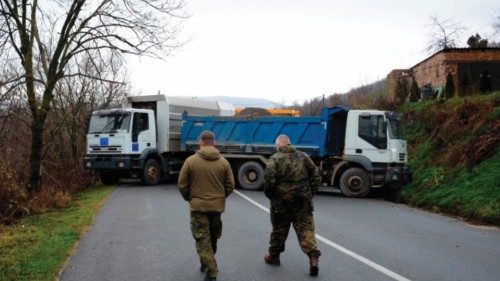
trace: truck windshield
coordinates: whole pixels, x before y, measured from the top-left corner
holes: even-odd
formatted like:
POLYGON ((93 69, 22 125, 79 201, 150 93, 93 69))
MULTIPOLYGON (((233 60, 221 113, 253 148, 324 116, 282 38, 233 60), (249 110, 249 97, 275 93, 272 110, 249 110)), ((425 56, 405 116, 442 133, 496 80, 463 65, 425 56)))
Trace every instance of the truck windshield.
POLYGON ((92 115, 90 122, 89 129, 89 134, 104 133, 125 133, 129 131, 130 119, 130 113, 112 113, 110 114, 96 114, 92 115))
POLYGON ((388 119, 389 123, 388 129, 390 138, 393 139, 403 139, 403 137, 400 126, 400 120, 398 119, 394 119, 390 118, 392 119, 388 119))

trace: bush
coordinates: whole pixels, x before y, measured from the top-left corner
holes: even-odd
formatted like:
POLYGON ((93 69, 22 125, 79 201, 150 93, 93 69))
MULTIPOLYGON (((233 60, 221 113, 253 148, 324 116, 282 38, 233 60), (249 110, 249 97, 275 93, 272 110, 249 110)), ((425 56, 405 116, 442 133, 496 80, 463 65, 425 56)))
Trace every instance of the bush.
POLYGON ((8 224, 28 212, 28 208, 26 206, 28 194, 25 188, 24 182, 22 179, 22 169, 18 170, 19 166, 13 165, 15 154, 12 149, 8 149, 1 152, 5 157, 4 161, 0 161, 0 223, 4 224, 8 224), (5 159, 9 159, 10 163, 5 160, 5 159))
MULTIPOLYGON (((29 120, 24 109, 13 109, 9 114, 0 119, 0 224, 9 224, 26 214, 33 212, 43 212, 50 209, 67 206, 71 199, 71 194, 87 187, 96 182, 94 177, 84 169, 80 159, 85 152, 85 142, 83 137, 78 138, 78 141, 73 141, 57 126, 46 128, 45 137, 48 141, 44 148, 44 157, 41 168, 42 178, 40 190, 36 193, 29 194, 27 190, 27 184, 29 164, 30 142, 30 134, 29 127, 24 124, 29 124, 29 120), (73 154, 72 145, 77 145, 77 155, 73 154)), ((58 122, 47 122, 52 125, 58 122)))
POLYGON ((406 79, 402 78, 400 78, 397 83, 395 91, 395 96, 398 104, 403 104, 406 100, 407 94, 407 90, 406 79))
POLYGON ((415 80, 413 80, 412 85, 412 86, 409 99, 411 103, 412 102, 416 102, 419 101, 420 97, 420 90, 415 80))

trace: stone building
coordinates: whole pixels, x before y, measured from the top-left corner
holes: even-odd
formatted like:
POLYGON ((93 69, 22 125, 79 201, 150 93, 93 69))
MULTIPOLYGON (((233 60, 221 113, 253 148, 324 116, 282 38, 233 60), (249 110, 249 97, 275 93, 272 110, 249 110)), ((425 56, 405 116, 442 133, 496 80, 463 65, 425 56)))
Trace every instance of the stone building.
POLYGON ((500 90, 500 48, 483 48, 479 49, 461 48, 452 48, 448 49, 444 49, 432 55, 409 69, 396 69, 390 72, 387 77, 387 81, 390 93, 394 93, 397 82, 399 79, 411 77, 421 89, 425 85, 429 85, 435 88, 444 87, 446 82, 446 76, 451 73, 455 87, 455 91, 454 95, 467 95, 471 93, 479 92, 481 85, 487 85, 491 91, 500 90))

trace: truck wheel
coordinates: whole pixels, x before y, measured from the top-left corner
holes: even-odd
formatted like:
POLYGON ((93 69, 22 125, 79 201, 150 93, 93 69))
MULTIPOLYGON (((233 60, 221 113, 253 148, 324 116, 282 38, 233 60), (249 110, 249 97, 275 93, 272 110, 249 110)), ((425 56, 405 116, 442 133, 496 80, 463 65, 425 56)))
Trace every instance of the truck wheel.
POLYGON ((255 191, 261 189, 264 181, 264 170, 262 166, 256 162, 252 161, 248 161, 240 166, 237 174, 237 178, 239 185, 242 189, 255 191))
POLYGON ((153 186, 158 184, 160 180, 160 167, 158 163, 155 159, 148 159, 146 163, 142 172, 142 175, 141 180, 144 185, 153 186))
POLYGON ((113 185, 118 183, 119 179, 119 177, 115 174, 107 172, 102 172, 98 174, 101 181, 104 185, 113 185))
POLYGON ((349 168, 341 175, 340 180, 340 188, 343 194, 347 197, 364 197, 369 193, 371 184, 369 175, 363 169, 357 168, 349 168))

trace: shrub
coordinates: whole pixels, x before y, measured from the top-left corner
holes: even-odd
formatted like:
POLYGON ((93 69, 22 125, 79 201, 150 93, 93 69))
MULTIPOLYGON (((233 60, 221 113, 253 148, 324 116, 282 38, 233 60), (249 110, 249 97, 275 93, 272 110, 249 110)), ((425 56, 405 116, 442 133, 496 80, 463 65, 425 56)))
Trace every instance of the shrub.
POLYGON ((8 224, 17 218, 28 212, 26 205, 26 203, 28 196, 24 183, 21 170, 17 170, 20 167, 16 167, 14 157, 16 156, 12 149, 7 149, 1 152, 5 157, 3 161, 0 158, 0 223, 8 224), (8 162, 5 160, 11 160, 8 162))
POLYGON ((412 86, 409 99, 411 103, 412 102, 417 102, 420 98, 420 90, 415 80, 413 80, 412 85, 412 86))
POLYGON ((407 94, 407 90, 406 79, 402 78, 403 79, 399 79, 396 86, 395 95, 396 99, 398 104, 403 104, 406 100, 407 94))

